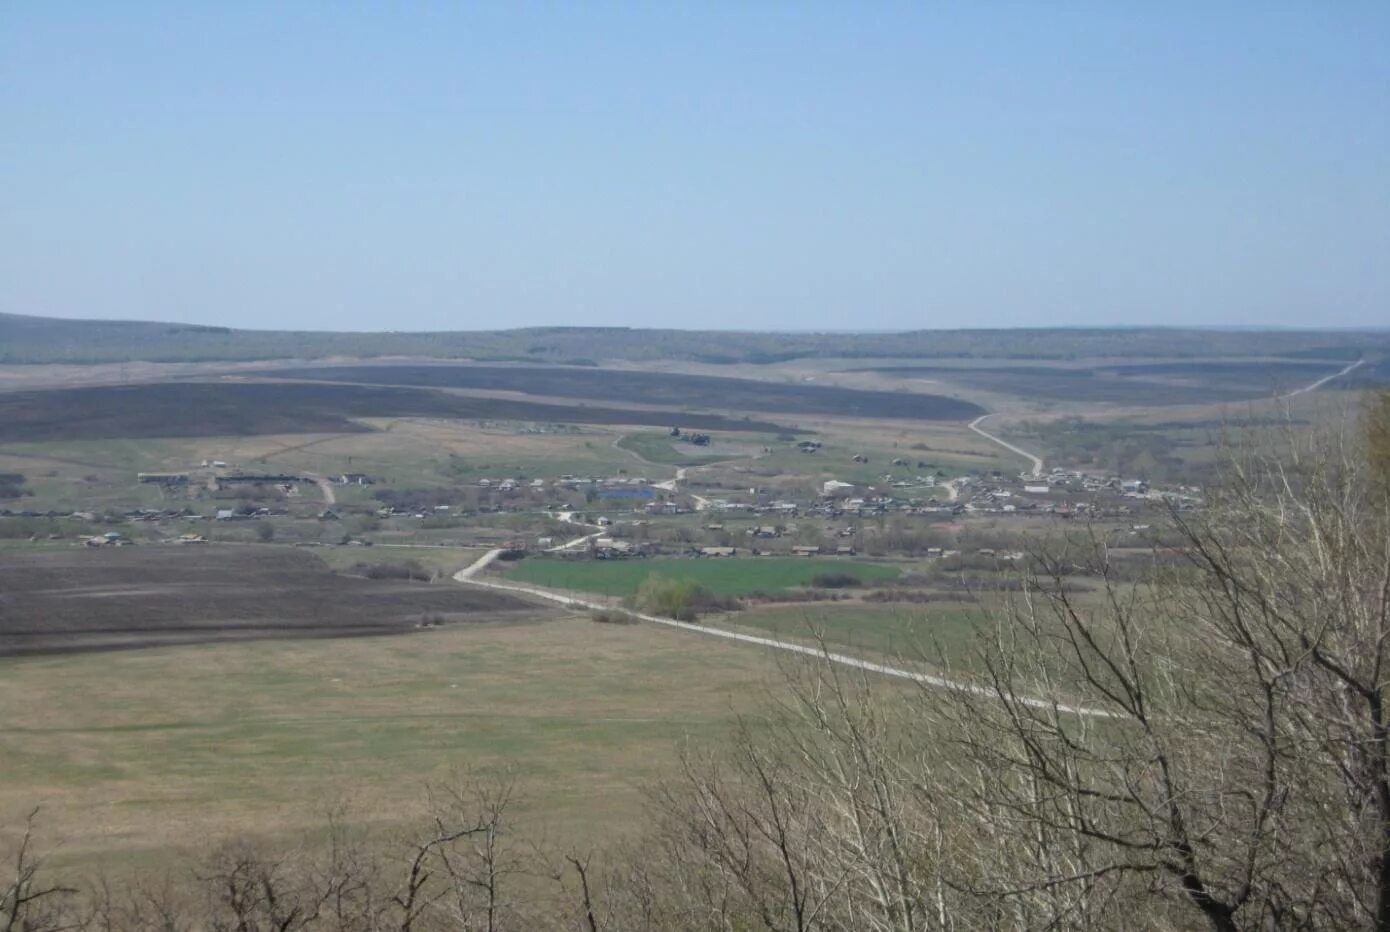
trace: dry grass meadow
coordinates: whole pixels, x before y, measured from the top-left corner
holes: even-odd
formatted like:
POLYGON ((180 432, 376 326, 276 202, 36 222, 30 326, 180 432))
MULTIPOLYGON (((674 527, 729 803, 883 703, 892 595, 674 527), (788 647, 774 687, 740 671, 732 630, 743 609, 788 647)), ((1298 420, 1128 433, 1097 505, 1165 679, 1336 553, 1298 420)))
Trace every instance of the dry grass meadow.
POLYGON ((0 822, 10 825, 40 805, 43 837, 59 862, 103 868, 157 864, 214 840, 245 834, 292 841, 323 829, 329 808, 346 804, 352 819, 388 831, 411 826, 424 813, 426 788, 461 769, 515 769, 525 801, 524 820, 555 838, 581 838, 601 825, 606 838, 637 826, 643 817, 640 784, 666 772, 683 740, 715 739, 781 678, 770 652, 652 627, 603 625, 579 615, 549 621, 437 630, 408 636, 310 641, 254 642, 0 660, 0 706, 9 712, 0 733, 0 822))

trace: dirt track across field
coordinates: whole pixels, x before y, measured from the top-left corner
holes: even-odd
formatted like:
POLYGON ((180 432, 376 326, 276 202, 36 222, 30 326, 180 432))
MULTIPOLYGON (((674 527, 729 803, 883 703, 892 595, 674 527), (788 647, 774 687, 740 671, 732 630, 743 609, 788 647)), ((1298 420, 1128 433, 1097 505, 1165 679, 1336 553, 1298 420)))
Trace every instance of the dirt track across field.
MULTIPOLYGON (((790 653, 893 678, 911 681, 933 688, 990 696, 994 693, 986 688, 921 670, 912 670, 831 651, 823 646, 813 646, 630 611, 626 611, 633 619, 649 623, 790 653)), ((539 598, 571 609, 588 610, 612 610, 608 604, 527 584, 484 578, 481 572, 496 560, 502 551, 493 549, 453 576, 456 581, 492 590, 539 598)), ((1091 718, 1111 718, 1113 713, 1105 709, 1054 703, 1049 700, 1022 697, 1018 701, 1027 706, 1091 718)))

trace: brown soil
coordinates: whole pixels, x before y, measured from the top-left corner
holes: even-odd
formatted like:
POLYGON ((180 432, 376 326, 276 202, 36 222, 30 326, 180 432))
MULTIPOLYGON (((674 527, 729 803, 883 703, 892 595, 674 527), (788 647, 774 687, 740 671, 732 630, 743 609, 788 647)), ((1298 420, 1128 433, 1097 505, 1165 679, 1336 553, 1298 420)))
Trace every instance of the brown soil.
POLYGON ((446 624, 489 622, 542 614, 545 610, 504 594, 445 583, 368 579, 335 574, 310 552, 278 547, 221 545, 145 546, 6 554, 0 562, 0 655, 118 649, 158 645, 253 638, 326 637, 390 634, 416 630, 422 621, 446 624))

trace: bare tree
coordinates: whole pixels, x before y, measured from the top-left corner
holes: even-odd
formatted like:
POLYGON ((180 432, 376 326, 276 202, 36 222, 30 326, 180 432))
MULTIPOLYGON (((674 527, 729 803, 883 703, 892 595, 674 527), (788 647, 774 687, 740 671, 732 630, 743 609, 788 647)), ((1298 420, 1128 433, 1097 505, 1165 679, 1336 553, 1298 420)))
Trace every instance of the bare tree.
POLYGON ((1047 556, 1002 621, 984 665, 994 696, 956 695, 956 734, 963 761, 960 797, 994 836, 983 854, 979 891, 992 890, 1032 909, 1092 906, 1098 898, 1131 896, 1137 888, 1194 911, 1211 929, 1390 929, 1390 762, 1385 705, 1390 551, 1386 501, 1374 495, 1361 438, 1327 434, 1289 437, 1281 454, 1232 457, 1224 486, 1198 515, 1172 512, 1186 564, 1137 587, 1112 581, 1103 546, 1093 572, 1106 582, 1098 599, 1079 595, 1062 584, 1067 554, 1047 556))
POLYGON ((467 776, 435 794, 436 824, 442 834, 452 825, 469 825, 468 831, 437 847, 438 859, 448 880, 452 917, 461 929, 494 932, 508 927, 517 907, 508 884, 516 875, 528 872, 524 851, 511 840, 512 827, 508 820, 516 788, 514 775, 505 774, 494 779, 467 776))
POLYGON ((323 903, 319 912, 324 924, 335 932, 374 932, 385 927, 385 918, 391 901, 381 890, 384 870, 380 857, 370 849, 362 837, 348 827, 343 810, 336 808, 328 813, 329 835, 327 849, 318 862, 310 866, 316 889, 323 891, 323 903))
POLYGON ((0 932, 58 932, 79 927, 81 923, 76 915, 74 902, 79 892, 76 888, 44 880, 43 860, 34 853, 34 828, 40 810, 36 808, 28 813, 11 861, 9 876, 0 887, 0 932))
POLYGON ((952 843, 938 821, 935 780, 929 756, 914 746, 902 690, 896 687, 886 696, 876 693, 868 677, 846 677, 835 664, 814 662, 786 669, 789 697, 771 707, 766 721, 742 721, 730 744, 717 754, 683 753, 681 780, 664 784, 652 797, 661 825, 662 846, 654 869, 662 903, 682 903, 683 916, 664 916, 661 927, 718 928, 756 927, 771 930, 879 930, 905 932, 952 927, 965 904, 945 883, 939 866, 952 843))
POLYGON ((531 869, 524 848, 514 842, 509 813, 515 802, 515 778, 508 773, 496 778, 465 774, 447 786, 428 790, 434 812, 431 828, 422 840, 412 843, 404 875, 391 899, 394 918, 390 926, 403 932, 429 928, 499 931, 515 927, 521 912, 513 895, 512 880, 531 869))
POLYGON ((217 932, 293 932, 314 927, 331 897, 331 887, 321 884, 305 866, 308 859, 302 853, 290 852, 267 854, 245 842, 234 842, 216 850, 200 870, 198 878, 204 885, 208 896, 207 909, 209 927, 217 932))

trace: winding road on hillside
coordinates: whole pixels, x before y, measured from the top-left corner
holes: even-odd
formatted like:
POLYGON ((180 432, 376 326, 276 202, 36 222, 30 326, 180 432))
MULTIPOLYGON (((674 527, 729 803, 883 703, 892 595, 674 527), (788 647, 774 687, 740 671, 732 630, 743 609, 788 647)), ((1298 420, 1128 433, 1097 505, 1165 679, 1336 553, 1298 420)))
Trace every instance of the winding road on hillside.
MULTIPOLYGON (((746 456, 732 457, 728 459, 716 460, 701 464, 697 467, 678 467, 673 478, 651 484, 655 488, 674 493, 678 492, 678 485, 686 481, 689 468, 704 468, 737 462, 747 459, 758 459, 766 455, 765 451, 746 456)), ((668 464, 657 463, 646 458, 636 451, 624 447, 619 444, 628 435, 624 434, 616 438, 611 445, 613 449, 623 451, 645 464, 665 468, 668 464)), ((710 499, 692 492, 685 493, 693 500, 696 512, 710 509, 710 499)))
MULTIPOLYGON (((983 415, 970 422, 968 426, 970 430, 992 442, 1010 451, 1031 461, 1031 477, 1042 477, 1044 465, 1042 458, 1019 447, 983 429, 980 425, 988 418, 996 416, 997 412, 983 415)), ((1320 378, 1309 384, 1280 396, 1278 400, 1284 400, 1315 391, 1332 382, 1347 375, 1365 363, 1365 359, 1359 359, 1336 372, 1320 378)))
POLYGON ((330 481, 324 477, 314 474, 305 474, 307 478, 317 485, 323 496, 324 504, 330 506, 335 505, 337 501, 335 492, 330 481))
POLYGON ((594 532, 574 538, 556 546, 548 548, 547 552, 561 552, 576 549, 603 535, 602 526, 578 520, 574 511, 559 512, 556 516, 559 521, 584 527, 597 528, 594 532))
POLYGON ((1040 477, 1043 473, 1044 463, 1041 458, 997 436, 986 431, 978 425, 988 418, 996 414, 985 414, 968 423, 969 429, 990 441, 1010 451, 1031 461, 1031 476, 1040 477))
MULTIPOLYGON (((625 611, 627 615, 639 620, 663 626, 806 656, 843 666, 918 683, 929 687, 957 691, 986 698, 996 697, 994 690, 933 674, 896 667, 830 651, 826 649, 635 612, 625 611)), ((481 579, 479 575, 500 556, 501 548, 489 551, 468 567, 455 574, 453 579, 458 582, 516 594, 527 595, 556 603, 565 607, 587 610, 611 610, 612 606, 552 591, 536 586, 481 579)), ((1019 698, 1019 702, 1031 707, 1094 718, 1111 718, 1115 714, 1103 709, 1058 704, 1044 699, 1019 698)))

